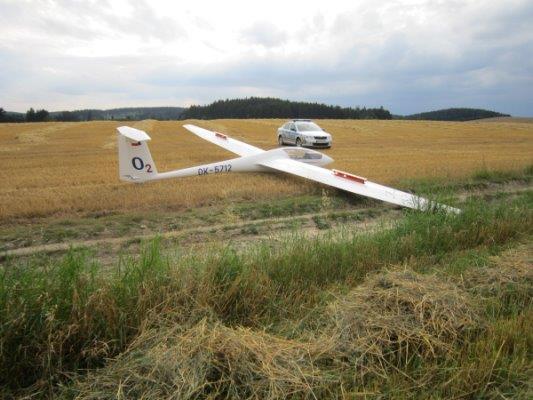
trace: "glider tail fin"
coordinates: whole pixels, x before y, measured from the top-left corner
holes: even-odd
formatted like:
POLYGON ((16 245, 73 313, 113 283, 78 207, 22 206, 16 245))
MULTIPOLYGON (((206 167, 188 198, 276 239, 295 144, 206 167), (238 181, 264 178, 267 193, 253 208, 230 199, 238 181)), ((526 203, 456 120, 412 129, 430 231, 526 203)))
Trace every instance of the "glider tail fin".
POLYGON ((119 175, 120 179, 124 181, 139 183, 153 179, 157 176, 157 170, 149 150, 147 142, 151 139, 145 132, 131 127, 123 126, 117 128, 118 134, 119 175))

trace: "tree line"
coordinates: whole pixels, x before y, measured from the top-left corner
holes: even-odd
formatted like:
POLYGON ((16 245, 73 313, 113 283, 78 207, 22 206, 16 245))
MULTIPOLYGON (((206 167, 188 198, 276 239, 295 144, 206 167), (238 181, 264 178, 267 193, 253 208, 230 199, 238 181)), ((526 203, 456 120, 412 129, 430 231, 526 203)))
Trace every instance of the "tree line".
POLYGON ((392 119, 391 113, 382 107, 378 108, 357 108, 335 106, 317 103, 300 102, 271 98, 250 97, 242 99, 229 99, 216 101, 206 106, 200 106, 194 105, 184 110, 181 119, 206 119, 229 118, 245 119, 246 118, 314 118, 318 119, 322 118, 339 119, 392 119))
POLYGON ((306 118, 355 119, 392 119, 391 113, 382 107, 378 108, 354 107, 356 108, 335 106, 317 103, 291 101, 274 98, 265 98, 252 97, 248 98, 220 100, 205 106, 192 106, 188 108, 174 107, 151 107, 125 108, 106 110, 91 109, 70 111, 50 112, 46 110, 36 110, 32 108, 25 113, 8 113, 3 110, 0 114, 0 122, 9 122, 76 121, 107 120, 132 120, 151 119, 166 120, 236 118, 306 118))
POLYGON ((251 98, 219 100, 204 106, 194 105, 188 108, 176 107, 151 107, 121 108, 106 110, 90 109, 70 111, 49 112, 44 109, 35 110, 31 108, 25 113, 8 112, 0 107, 0 122, 19 122, 70 121, 75 122, 97 120, 141 120, 146 119, 169 120, 234 118, 240 119, 251 118, 307 118, 318 119, 322 118, 337 119, 392 119, 455 121, 466 121, 494 117, 506 117, 510 115, 488 110, 467 108, 452 108, 404 116, 393 115, 385 108, 344 107, 308 102, 298 102, 273 98, 267 98, 249 97, 251 98))
POLYGON ((31 107, 25 114, 21 113, 8 112, 1 108, 0 109, 0 122, 41 122, 49 120, 49 113, 46 109, 35 110, 31 107))
POLYGON ((38 110, 31 108, 25 113, 8 112, 0 107, 0 122, 42 122, 49 121, 74 122, 98 120, 125 120, 123 121, 134 120, 152 119, 163 120, 174 120, 179 119, 184 109, 181 107, 139 107, 135 108, 120 108, 107 110, 91 109, 68 111, 50 112, 44 109, 38 110))

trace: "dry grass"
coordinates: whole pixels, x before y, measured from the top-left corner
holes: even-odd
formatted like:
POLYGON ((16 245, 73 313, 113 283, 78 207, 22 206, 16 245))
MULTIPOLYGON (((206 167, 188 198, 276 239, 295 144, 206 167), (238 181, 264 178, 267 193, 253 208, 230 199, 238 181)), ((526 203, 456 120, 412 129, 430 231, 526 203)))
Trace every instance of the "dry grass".
POLYGON ((364 384, 366 375, 373 377, 387 376, 390 372, 404 367, 417 357, 427 359, 446 351, 448 356, 455 351, 458 340, 468 330, 479 326, 476 310, 466 292, 433 276, 424 276, 409 272, 385 272, 372 278, 330 306, 324 316, 325 324, 321 333, 308 340, 283 338, 260 331, 239 327, 228 327, 216 322, 203 321, 188 328, 175 324, 161 328, 148 330, 141 334, 125 352, 107 366, 81 380, 75 388, 78 399, 136 398, 192 399, 201 398, 243 398, 250 399, 315 398, 336 397, 341 393, 344 385, 349 391, 352 386, 364 384))
MULTIPOLYGON (((315 191, 317 186, 293 178, 267 174, 249 175, 237 174, 191 178, 149 184, 140 186, 122 183, 118 180, 115 129, 125 122, 102 122, 14 124, 0 124, 0 182, 0 219, 81 213, 108 210, 126 211, 131 210, 178 209, 209 204, 222 201, 265 199, 315 191)), ((533 162, 533 124, 499 122, 470 124, 445 122, 395 121, 323 120, 320 124, 334 135, 334 147, 325 151, 336 160, 334 167, 351 171, 382 183, 393 183, 401 179, 440 176, 459 177, 466 176, 481 168, 508 170, 521 168, 533 162)), ((145 130, 152 136, 151 149, 160 171, 210 162, 233 157, 231 153, 203 141, 182 128, 183 123, 190 122, 227 133, 237 138, 266 149, 275 148, 275 131, 283 120, 217 120, 213 121, 142 121, 129 124, 145 130)))
POLYGON ((492 262, 494 266, 490 268, 475 269, 470 271, 465 277, 465 281, 469 286, 470 289, 493 293, 501 291, 503 286, 515 284, 522 282, 533 287, 533 243, 526 243, 503 253, 502 255, 492 257, 492 262))
POLYGON ((79 399, 135 398, 160 399, 235 398, 274 399, 297 395, 309 398, 314 389, 325 384, 327 379, 314 362, 321 356, 320 349, 311 344, 279 338, 265 333, 243 328, 230 328, 220 324, 203 321, 187 330, 177 326, 146 331, 138 337, 129 350, 103 370, 92 375, 77 388, 79 399))
POLYGON ((420 275, 410 271, 392 271, 375 276, 332 305, 330 310, 334 320, 334 328, 330 335, 336 338, 339 352, 347 355, 366 372, 369 368, 384 375, 391 364, 398 367, 409 365, 413 359, 421 357, 428 359, 454 351, 454 346, 464 337, 466 332, 479 324, 476 308, 467 293, 456 286, 430 275, 420 275))
POLYGON ((525 309, 533 304, 533 244, 529 242, 505 252, 501 255, 492 258, 490 267, 477 268, 469 270, 464 276, 464 287, 477 297, 481 297, 485 299, 493 299, 492 302, 486 302, 486 305, 493 308, 506 307, 518 310, 525 309))

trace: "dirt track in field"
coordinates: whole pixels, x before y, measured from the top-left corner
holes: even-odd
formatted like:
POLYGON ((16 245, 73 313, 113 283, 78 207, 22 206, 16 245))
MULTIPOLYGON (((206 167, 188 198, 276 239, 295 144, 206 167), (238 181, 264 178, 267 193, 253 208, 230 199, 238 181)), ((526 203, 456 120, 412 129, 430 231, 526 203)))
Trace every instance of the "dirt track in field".
MULTIPOLYGON (((15 257, 25 257, 40 253, 47 254, 64 252, 72 248, 95 248, 106 247, 106 253, 114 252, 122 247, 140 243, 159 237, 165 240, 174 241, 181 246, 188 246, 205 243, 221 242, 219 233, 224 231, 224 241, 230 241, 241 246, 249 242, 268 239, 272 240, 283 234, 296 231, 303 235, 316 235, 334 226, 367 231, 378 226, 383 226, 401 216, 400 210, 383 204, 379 204, 375 207, 357 207, 347 212, 352 219, 343 222, 330 224, 331 220, 335 220, 336 213, 332 211, 317 212, 283 217, 277 217, 248 220, 232 223, 209 225, 183 229, 172 230, 160 233, 153 232, 129 236, 100 238, 87 240, 72 240, 67 242, 44 244, 10 249, 0 253, 0 260, 15 257), (299 223, 297 229, 289 227, 295 223, 299 223), (330 220, 323 222, 323 226, 318 223, 323 219, 330 220)), ((503 184, 491 184, 484 188, 458 193, 457 197, 461 202, 472 196, 489 198, 497 194, 515 195, 533 189, 530 185, 518 182, 511 182, 503 184)), ((342 213, 347 214, 346 209, 342 213)))
MULTIPOLYGON (((289 222, 300 221, 304 224, 299 228, 299 233, 309 233, 319 231, 312 219, 318 217, 327 217, 333 213, 330 211, 286 217, 267 218, 241 222, 232 224, 222 224, 171 231, 160 233, 152 233, 130 237, 122 237, 76 241, 72 241, 65 243, 55 243, 25 247, 10 250, 0 253, 0 258, 27 256, 39 253, 52 253, 66 251, 71 248, 88 247, 97 247, 103 245, 117 247, 129 242, 137 242, 144 241, 160 237, 163 239, 183 238, 182 245, 192 244, 201 240, 197 237, 203 234, 212 233, 219 231, 232 232, 249 226, 270 225, 277 225, 289 222)), ((256 240, 269 238, 269 235, 263 235, 237 234, 232 236, 232 240, 238 237, 239 241, 256 240)), ((356 226, 362 229, 368 229, 376 224, 375 218, 371 218, 367 221, 357 221, 350 224, 351 227, 356 226)), ((391 208, 386 213, 391 215, 398 214, 396 210, 391 208)), ((364 208, 356 211, 363 212, 371 209, 364 208)))

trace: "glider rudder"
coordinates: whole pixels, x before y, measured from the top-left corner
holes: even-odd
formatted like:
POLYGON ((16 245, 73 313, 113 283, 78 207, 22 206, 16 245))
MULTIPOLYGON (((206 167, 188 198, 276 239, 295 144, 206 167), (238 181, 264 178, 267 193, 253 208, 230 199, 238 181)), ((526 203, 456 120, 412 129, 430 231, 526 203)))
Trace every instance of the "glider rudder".
POLYGON ((149 180, 154 179, 157 174, 157 170, 149 150, 147 142, 152 139, 145 132, 137 129, 125 126, 117 127, 118 135, 119 171, 119 178, 124 181, 140 183, 149 180))

